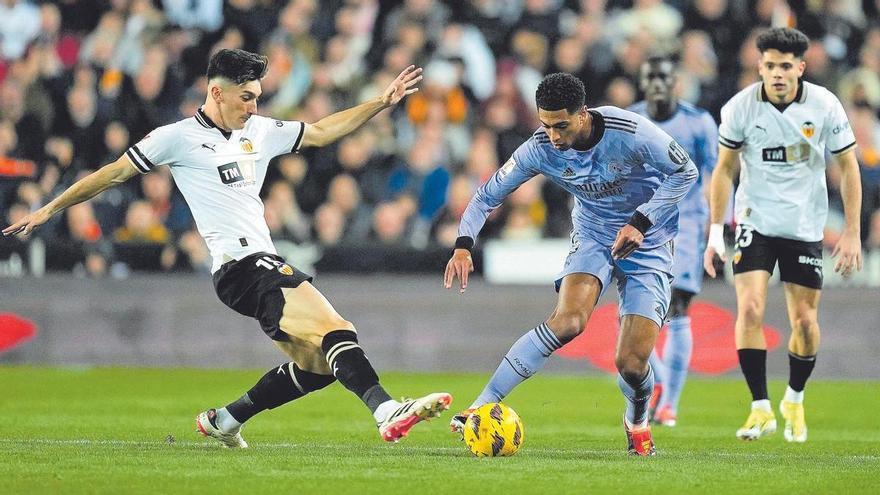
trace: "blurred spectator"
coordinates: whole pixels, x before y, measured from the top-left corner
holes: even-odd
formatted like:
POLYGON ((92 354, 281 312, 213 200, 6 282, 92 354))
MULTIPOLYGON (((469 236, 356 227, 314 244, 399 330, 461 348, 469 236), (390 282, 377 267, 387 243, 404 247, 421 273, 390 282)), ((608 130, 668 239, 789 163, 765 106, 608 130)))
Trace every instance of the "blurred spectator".
POLYGON ((637 95, 636 88, 633 82, 629 79, 621 77, 617 77, 610 82, 605 94, 605 104, 611 105, 616 107, 625 108, 634 103, 637 95))
POLYGON ((146 201, 139 200, 131 203, 126 213, 125 224, 114 232, 114 239, 120 243, 145 244, 167 244, 170 240, 170 232, 162 225, 150 203, 146 201))
POLYGON ((648 35, 655 44, 656 48, 670 48, 674 42, 674 38, 679 32, 683 24, 682 16, 677 10, 660 0, 635 0, 632 8, 619 10, 610 19, 611 26, 609 31, 614 39, 623 40, 637 36, 648 35))
POLYGON ((418 217, 426 222, 430 223, 437 211, 443 206, 449 181, 449 172, 444 166, 442 130, 434 127, 429 127, 422 130, 417 141, 417 145, 412 147, 403 162, 399 163, 391 173, 388 182, 388 193, 391 198, 397 198, 401 196, 408 196, 416 201, 418 217))
POLYGON ((442 139, 453 160, 460 161, 465 157, 470 143, 469 130, 466 126, 469 117, 470 105, 463 89, 460 84, 462 75, 461 66, 442 59, 435 59, 425 67, 423 86, 421 90, 410 97, 405 105, 410 121, 418 126, 439 130, 442 139))
POLYGON ((450 8, 438 0, 404 0, 402 5, 396 7, 388 14, 383 27, 383 32, 388 36, 393 36, 405 24, 417 24, 425 27, 428 41, 436 42, 441 39, 443 28, 447 24, 451 14, 450 8))
POLYGON ((345 228, 345 217, 338 207, 331 204, 325 203, 316 210, 314 217, 314 227, 316 240, 322 246, 335 246, 341 242, 345 228))
POLYGON ((408 216, 406 207, 400 203, 396 202, 387 202, 379 204, 375 209, 373 216, 372 239, 383 245, 392 246, 403 246, 405 243, 405 236, 408 216))
POLYGON ((520 29, 515 32, 511 44, 512 54, 516 63, 511 73, 521 97, 531 109, 535 107, 535 89, 543 77, 543 72, 548 63, 548 55, 549 41, 545 36, 536 32, 520 29))
POLYGON ((684 30, 699 31, 707 34, 710 38, 713 51, 717 54, 719 70, 726 76, 735 75, 737 51, 741 45, 744 37, 748 35, 748 30, 737 9, 733 8, 737 3, 726 0, 696 0, 688 5, 684 15, 684 30))
POLYGON ((463 84, 477 100, 485 100, 493 93, 495 84, 495 58, 481 32, 472 25, 452 23, 445 28, 437 52, 441 56, 448 59, 454 58, 462 60, 464 72, 461 80, 463 84))
POLYGON ((0 84, 0 118, 7 120, 14 125, 18 140, 17 152, 19 156, 39 160, 42 156, 42 150, 45 133, 40 120, 25 106, 24 89, 20 83, 12 78, 8 78, 0 84))
POLYGON ((160 167, 152 172, 141 177, 142 193, 144 199, 152 208, 155 218, 166 228, 173 233, 179 234, 191 227, 192 219, 189 210, 181 196, 176 191, 173 184, 169 167, 160 167))
POLYGON ((310 237, 310 223, 298 206, 294 192, 289 183, 283 180, 279 180, 270 185, 263 204, 277 217, 273 219, 278 226, 279 232, 284 232, 284 237, 295 242, 304 242, 310 237))
POLYGON ((179 253, 182 254, 182 259, 184 267, 193 271, 206 274, 210 274, 212 263, 209 250, 203 239, 196 230, 190 230, 182 234, 178 242, 179 253))
POLYGON ((344 224, 343 235, 346 241, 356 242, 366 239, 369 233, 370 225, 370 208, 361 201, 361 196, 358 184, 352 176, 345 174, 339 174, 330 182, 326 204, 335 208, 342 215, 344 224))
POLYGON ((861 232, 866 248, 874 250, 880 248, 880 123, 875 110, 864 102, 860 102, 847 111, 858 146, 855 151, 859 162, 862 184, 862 213, 861 232))
POLYGON ((17 59, 23 55, 28 44, 37 37, 40 31, 41 23, 40 10, 29 1, 21 0, 1 0, 0 5, 0 40, 0 50, 4 59, 9 60, 17 59))
POLYGON ((558 0, 525 0, 522 14, 518 24, 518 27, 524 30, 543 34, 551 43, 556 41, 559 37, 559 24, 558 13, 561 2, 558 0))
POLYGON ((459 223, 466 207, 475 192, 474 182, 468 175, 457 175, 451 180, 446 201, 443 209, 438 212, 431 229, 431 237, 438 245, 452 249, 458 236, 459 223))
POLYGON ((197 28, 207 32, 213 32, 219 29, 223 24, 223 0, 163 0, 162 4, 168 20, 184 28, 197 28))
POLYGON ((843 102, 848 103, 864 102, 874 108, 880 108, 880 46, 876 47, 866 46, 861 51, 859 59, 860 65, 844 75, 839 86, 838 96, 843 102))
MULTIPOLYGON (((131 180, 116 187, 108 189, 91 200, 96 217, 104 232, 113 232, 123 224, 126 206, 132 201, 138 198, 140 190, 137 180, 131 180)), ((104 148, 106 152, 103 158, 93 164, 95 168, 112 162, 123 156, 129 146, 130 137, 127 129, 120 121, 114 121, 108 124, 104 132, 104 148)), ((161 169, 154 172, 161 173, 161 169)))
POLYGON ((100 165, 98 161, 103 154, 103 123, 98 120, 97 107, 97 95, 92 87, 80 86, 74 86, 67 94, 67 114, 65 119, 57 123, 54 134, 69 136, 75 145, 74 165, 78 168, 96 168, 100 165))
POLYGON ((493 52, 498 54, 505 49, 503 45, 512 27, 520 18, 522 11, 522 3, 518 1, 498 0, 468 0, 458 17, 460 21, 466 21, 480 30, 493 52))
POLYGON ((86 202, 71 206, 65 211, 66 223, 71 241, 79 245, 83 252, 82 268, 88 276, 99 278, 106 274, 111 256, 111 248, 109 244, 103 237, 103 233, 95 217, 90 203, 86 202))

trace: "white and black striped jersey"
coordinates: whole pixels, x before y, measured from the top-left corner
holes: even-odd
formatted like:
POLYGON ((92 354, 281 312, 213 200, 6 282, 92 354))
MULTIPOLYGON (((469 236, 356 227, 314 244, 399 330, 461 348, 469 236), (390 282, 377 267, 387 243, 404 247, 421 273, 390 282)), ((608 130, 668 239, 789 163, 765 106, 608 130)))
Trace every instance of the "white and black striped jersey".
POLYGON ((175 182, 189 206, 199 231, 209 247, 213 260, 212 272, 216 271, 224 262, 261 251, 276 253, 264 216, 264 208, 259 194, 265 178, 269 162, 274 156, 297 151, 300 145, 306 124, 296 121, 282 121, 255 115, 249 118, 243 129, 227 132, 219 129, 200 108, 195 116, 155 129, 125 153, 138 172, 145 173, 160 165, 169 165, 175 182))
POLYGON ((740 183, 735 198, 736 222, 750 226, 764 235, 813 242, 821 240, 827 216, 828 202, 825 175, 825 155, 843 153, 855 146, 855 139, 844 109, 836 96, 823 87, 807 82, 800 82, 795 100, 781 110, 769 101, 762 83, 758 82, 747 87, 731 98, 722 108, 719 135, 720 145, 741 151, 740 183))

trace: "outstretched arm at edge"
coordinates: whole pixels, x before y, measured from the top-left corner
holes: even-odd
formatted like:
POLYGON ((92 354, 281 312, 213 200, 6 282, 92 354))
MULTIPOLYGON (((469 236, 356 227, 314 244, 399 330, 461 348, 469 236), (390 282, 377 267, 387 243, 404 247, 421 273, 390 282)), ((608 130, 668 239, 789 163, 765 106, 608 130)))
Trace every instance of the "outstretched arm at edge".
POLYGON ((27 235, 31 233, 57 213, 71 206, 88 200, 107 189, 122 183, 139 173, 127 156, 123 155, 114 162, 106 165, 78 181, 49 203, 2 230, 4 237, 21 233, 27 235))

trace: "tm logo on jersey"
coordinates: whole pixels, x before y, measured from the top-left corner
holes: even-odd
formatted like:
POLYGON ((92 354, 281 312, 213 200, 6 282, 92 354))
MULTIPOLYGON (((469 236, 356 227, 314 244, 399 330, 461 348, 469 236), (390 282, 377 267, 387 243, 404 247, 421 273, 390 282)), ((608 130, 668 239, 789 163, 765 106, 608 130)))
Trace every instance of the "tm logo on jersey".
POLYGON ((810 147, 806 142, 785 147, 762 148, 762 157, 764 162, 773 163, 795 163, 808 160, 810 153, 810 147))
POLYGON ((218 169, 222 183, 227 185, 243 181, 245 180, 237 163, 236 162, 221 165, 218 169))
POLYGON ((218 167, 218 171, 222 183, 232 187, 244 187, 255 184, 255 163, 252 159, 247 161, 231 162, 218 167))

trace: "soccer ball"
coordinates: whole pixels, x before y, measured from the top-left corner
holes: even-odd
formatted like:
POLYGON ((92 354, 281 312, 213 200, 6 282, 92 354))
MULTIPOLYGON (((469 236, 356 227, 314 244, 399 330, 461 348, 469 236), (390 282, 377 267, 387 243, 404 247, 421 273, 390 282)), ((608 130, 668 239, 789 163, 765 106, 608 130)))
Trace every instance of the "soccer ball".
POLYGON ((463 430, 463 438, 470 452, 479 457, 512 456, 518 451, 524 441, 524 430, 522 422, 514 410, 501 403, 488 403, 478 408, 468 417, 463 430))

